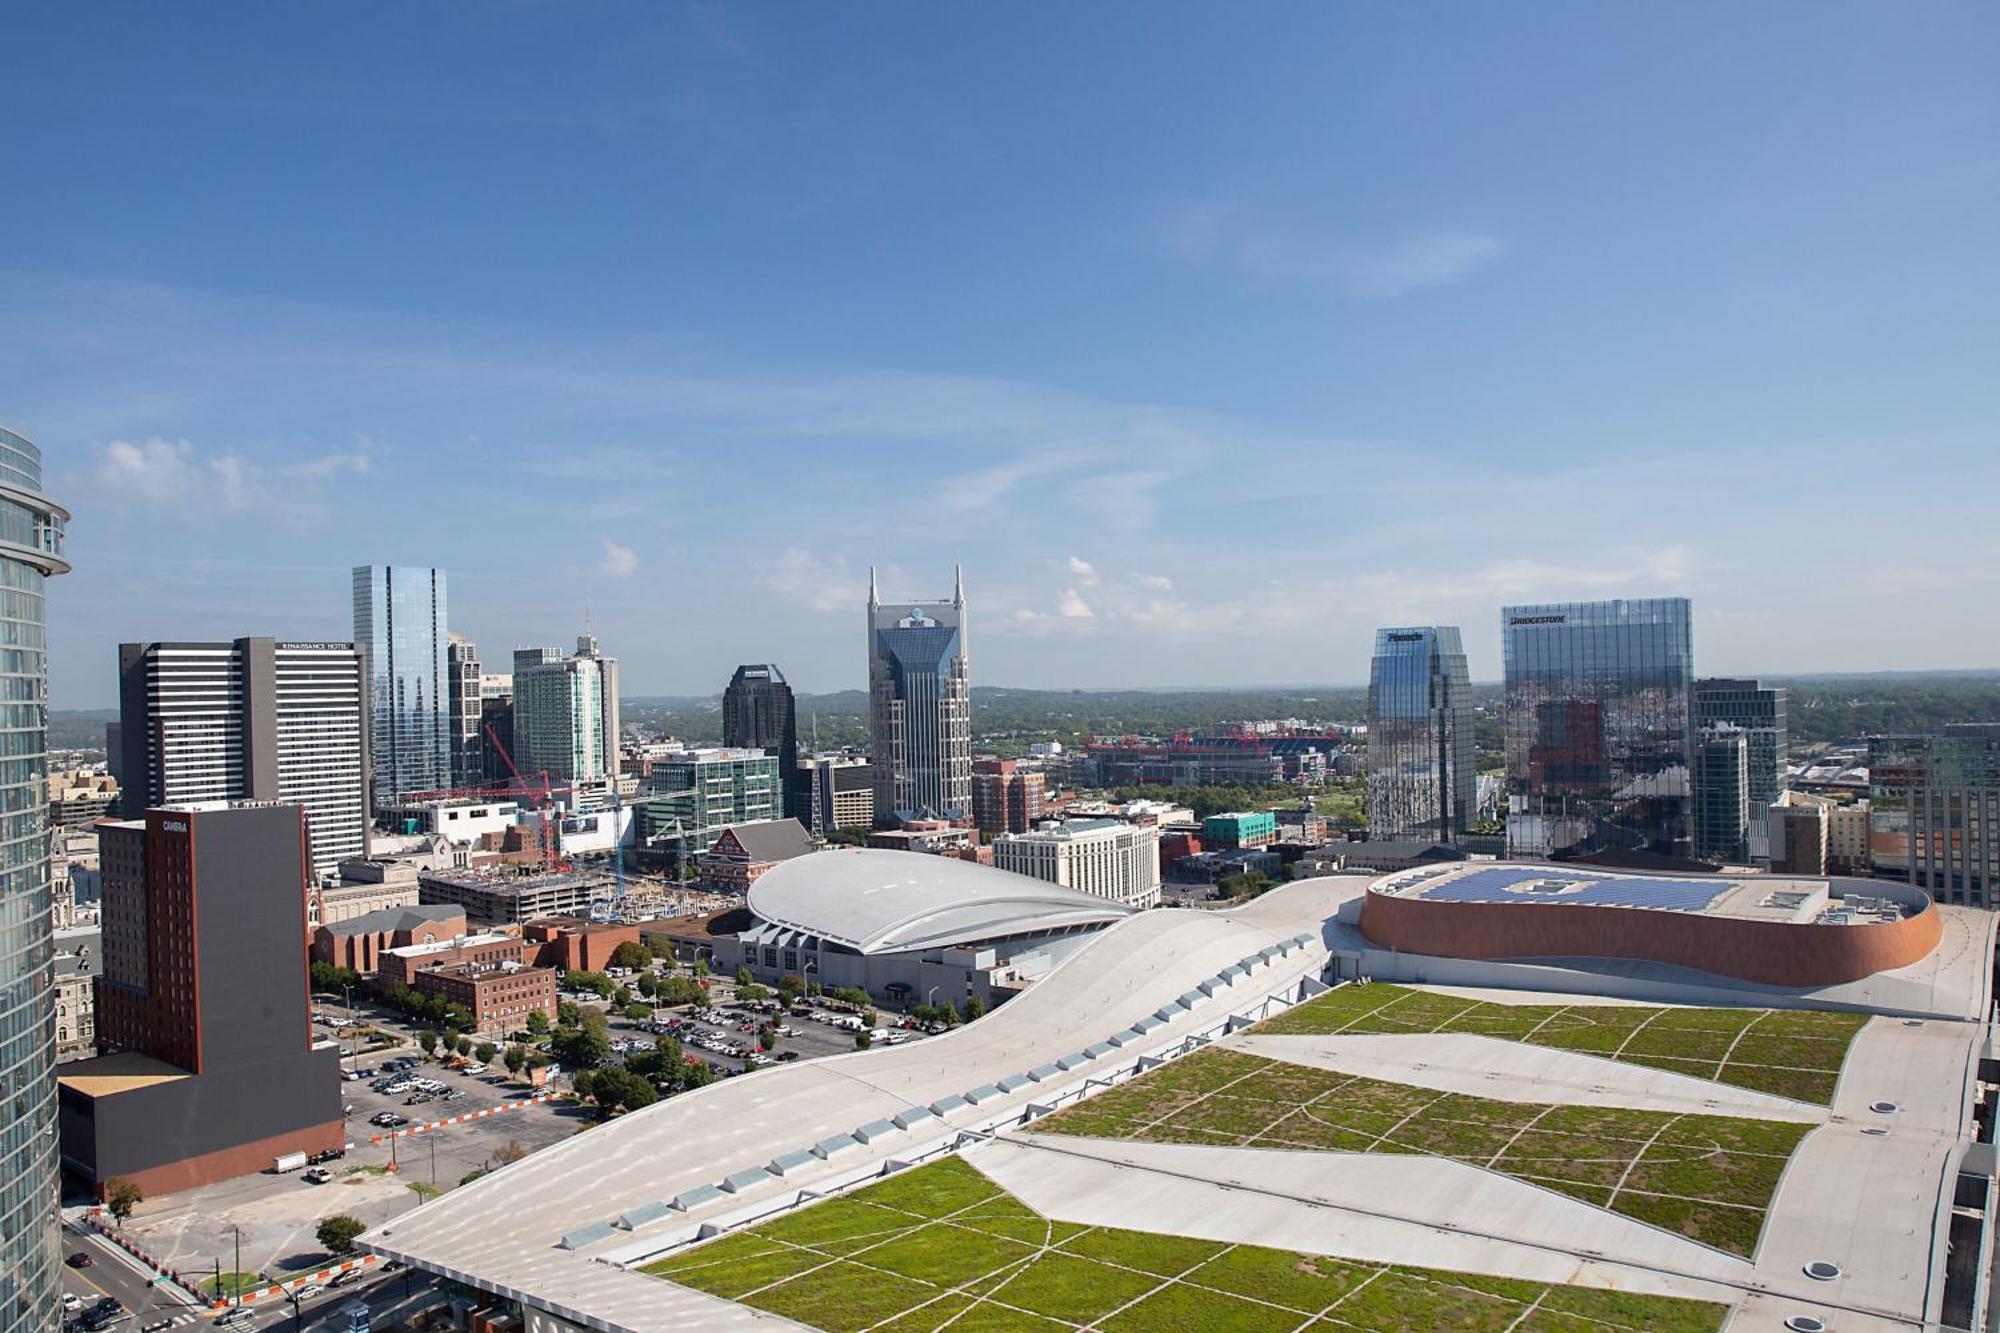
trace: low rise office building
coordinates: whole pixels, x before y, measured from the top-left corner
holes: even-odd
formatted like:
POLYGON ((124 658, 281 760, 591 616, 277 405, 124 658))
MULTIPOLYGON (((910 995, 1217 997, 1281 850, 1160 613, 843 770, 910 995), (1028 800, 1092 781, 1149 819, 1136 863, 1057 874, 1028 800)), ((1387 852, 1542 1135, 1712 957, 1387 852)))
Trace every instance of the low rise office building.
POLYGON ((416 974, 413 988, 421 994, 437 996, 448 1003, 460 1005, 470 1014, 473 1032, 486 1036, 502 1036, 527 1029, 531 1013, 541 1012, 552 1024, 558 1015, 557 973, 552 969, 511 961, 487 963, 464 963, 428 968, 416 974))
POLYGON ((535 951, 534 946, 518 934, 483 933, 429 941, 386 950, 378 957, 377 984, 384 988, 401 985, 420 990, 419 979, 427 971, 463 966, 490 967, 508 963, 526 965, 535 951))
POLYGON ((523 938, 534 947, 533 960, 538 966, 563 970, 605 971, 619 945, 628 943, 645 947, 641 926, 637 923, 609 923, 571 917, 547 919, 528 923, 523 930, 523 938))
POLYGON ((1231 850, 1262 847, 1277 839, 1277 819, 1273 812, 1267 811, 1233 812, 1210 815, 1202 821, 1202 843, 1209 850, 1231 850))

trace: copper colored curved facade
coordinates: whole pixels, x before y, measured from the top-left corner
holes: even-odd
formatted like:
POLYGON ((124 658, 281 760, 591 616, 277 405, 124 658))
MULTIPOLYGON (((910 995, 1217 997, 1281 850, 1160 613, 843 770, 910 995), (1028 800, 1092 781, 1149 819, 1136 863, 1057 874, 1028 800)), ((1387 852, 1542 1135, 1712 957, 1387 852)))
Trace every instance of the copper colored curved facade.
POLYGON ((1719 915, 1607 906, 1437 901, 1382 893, 1370 888, 1362 904, 1361 931, 1376 946, 1414 954, 1473 960, 1591 957, 1650 961, 1776 987, 1805 988, 1842 984, 1915 963, 1931 953, 1942 935, 1938 912, 1926 897, 1920 910, 1898 922, 1851 925, 1759 921, 1719 915))

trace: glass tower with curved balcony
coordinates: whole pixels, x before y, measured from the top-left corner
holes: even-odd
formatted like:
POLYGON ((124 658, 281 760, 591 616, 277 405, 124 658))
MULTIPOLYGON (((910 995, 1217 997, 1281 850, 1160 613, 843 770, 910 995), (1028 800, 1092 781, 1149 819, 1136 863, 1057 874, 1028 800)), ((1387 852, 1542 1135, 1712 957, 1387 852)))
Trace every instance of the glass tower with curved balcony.
POLYGON ((46 789, 46 688, 44 581, 69 569, 61 555, 67 511, 41 494, 41 461, 38 447, 15 433, 0 428, 0 1333, 55 1329, 59 1325, 58 1144, 53 1070, 55 1005, 46 789))

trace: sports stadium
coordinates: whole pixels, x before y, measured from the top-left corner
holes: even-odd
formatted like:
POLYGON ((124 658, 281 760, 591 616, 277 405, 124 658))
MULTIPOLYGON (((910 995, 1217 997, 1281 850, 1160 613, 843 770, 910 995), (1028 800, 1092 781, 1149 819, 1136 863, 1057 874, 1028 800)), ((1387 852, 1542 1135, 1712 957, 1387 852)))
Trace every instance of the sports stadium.
MULTIPOLYGON (((931 1041, 778 1066, 655 1103, 457 1189, 363 1237, 369 1249, 456 1279, 527 1330, 800 1327, 846 1330, 1129 1329, 1859 1330, 1984 1327, 1992 1251, 1992 916, 1887 893, 1886 885, 1753 877, 1626 876, 1574 867, 1470 863, 1434 875, 1338 876, 1292 882, 1232 911, 1153 910, 1101 924, 993 1013, 931 1041), (1787 973, 1758 952, 1804 947, 1816 970, 1787 973), (1899 936, 1880 953, 1841 942, 1899 936), (1674 922, 1714 933, 1676 939, 1674 922)), ((813 928, 838 924, 815 902, 813 928)))

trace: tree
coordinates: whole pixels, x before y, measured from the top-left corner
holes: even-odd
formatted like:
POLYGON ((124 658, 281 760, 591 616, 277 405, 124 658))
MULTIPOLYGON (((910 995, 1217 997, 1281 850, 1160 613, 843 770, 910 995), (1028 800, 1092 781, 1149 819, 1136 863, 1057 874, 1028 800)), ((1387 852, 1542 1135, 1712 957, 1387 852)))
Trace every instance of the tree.
POLYGON ((610 956, 609 965, 613 967, 629 969, 636 971, 649 968, 652 958, 650 951, 636 942, 627 941, 619 944, 610 956))
POLYGON ((460 1035, 453 1041, 453 1049, 461 1056, 468 1056, 473 1049, 472 1039, 464 1035, 460 1035))
POLYGON ((558 1001, 557 1018, 557 1027, 562 1028, 573 1028, 581 1024, 583 1011, 580 1005, 567 1000, 558 1001))
POLYGON ((653 1012, 653 1007, 647 1004, 634 1002, 624 1006, 623 1015, 628 1019, 637 1022, 649 1020, 653 1012))
POLYGON ((649 970, 641 973, 636 979, 635 988, 639 994, 650 999, 658 995, 660 983, 659 978, 649 970))
POLYGON ((692 972, 698 978, 710 976, 712 969, 707 959, 697 958, 692 965, 692 972))
POLYGON ((740 1001, 747 1002, 760 1002, 770 997, 770 992, 764 987, 758 984, 753 984, 738 986, 735 997, 740 1001))
POLYGON ((603 1065, 610 1058, 611 1046, 599 1016, 599 1024, 585 1024, 558 1034, 553 1043, 553 1053, 565 1068, 572 1070, 587 1070, 603 1065))
POLYGON ((746 987, 754 984, 754 977, 749 967, 745 964, 737 969, 734 980, 737 987, 746 987))
POLYGON ((805 991, 805 982, 803 976, 788 973, 782 976, 777 984, 777 988, 780 998, 789 1006, 805 991))
POLYGON ((1224 896, 1233 899, 1251 899, 1273 887, 1273 881, 1261 871, 1250 870, 1239 874, 1224 877, 1217 882, 1217 886, 1224 896))
POLYGON ((482 1041, 474 1049, 474 1057, 478 1062, 491 1064, 498 1050, 495 1044, 489 1041, 482 1041))
POLYGON ((660 1004, 671 1006, 703 1003, 707 998, 707 991, 697 981, 680 977, 669 977, 660 983, 656 992, 656 998, 660 1004))
POLYGON ((510 1074, 518 1078, 527 1066, 528 1052, 526 1048, 515 1043, 507 1048, 504 1055, 504 1063, 510 1074))
POLYGON ((759 1048, 767 1053, 777 1046, 778 1035, 774 1027, 769 1025, 759 1027, 758 1034, 759 1048))
POLYGON ((106 1205, 114 1217, 121 1222, 128 1220, 135 1207, 144 1200, 143 1191, 137 1183, 125 1177, 112 1177, 106 1184, 106 1205))
POLYGON ((880 1025, 880 1015, 873 1007, 862 1009, 860 1017, 864 1027, 872 1029, 880 1025))
POLYGON ((572 970, 562 975, 561 984, 566 988, 591 992, 607 1000, 612 997, 617 988, 617 984, 602 972, 579 970, 572 970))
POLYGON ((628 1006, 634 1002, 634 993, 629 987, 621 985, 615 989, 611 999, 613 1006, 621 1009, 628 1006))
POLYGON ((420 1047, 424 1052, 426 1056, 432 1055, 437 1049, 439 1042, 439 1036, 437 1032, 427 1028, 420 1032, 417 1039, 420 1047))
POLYGON ((351 1215, 335 1214, 320 1221, 315 1232, 317 1241, 332 1254, 345 1255, 353 1252, 355 1239, 366 1230, 366 1224, 351 1215))
POLYGON ((514 1163, 528 1156, 528 1150, 517 1140, 511 1139, 504 1144, 492 1150, 487 1159, 488 1166, 495 1168, 514 1163))
POLYGON ((987 1005, 984 999, 975 993, 967 996, 962 1005, 963 1018, 965 1022, 969 1023, 984 1015, 987 1010, 987 1005))
POLYGON ((624 1068, 612 1066, 595 1071, 590 1080, 590 1096, 602 1113, 609 1115, 621 1110, 638 1110, 658 1100, 658 1093, 645 1079, 624 1068))
POLYGON ((856 1050, 868 1050, 872 1045, 872 1035, 867 1029, 855 1033, 854 1042, 856 1050))
POLYGON ((324 962, 316 961, 311 964, 310 975, 312 989, 317 992, 343 995, 348 992, 362 990, 364 982, 360 974, 352 969, 334 966, 324 962))
POLYGON ((533 1036, 537 1038, 546 1036, 550 1030, 550 1022, 546 1013, 539 1008, 529 1013, 526 1020, 526 1029, 533 1036))

